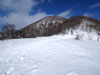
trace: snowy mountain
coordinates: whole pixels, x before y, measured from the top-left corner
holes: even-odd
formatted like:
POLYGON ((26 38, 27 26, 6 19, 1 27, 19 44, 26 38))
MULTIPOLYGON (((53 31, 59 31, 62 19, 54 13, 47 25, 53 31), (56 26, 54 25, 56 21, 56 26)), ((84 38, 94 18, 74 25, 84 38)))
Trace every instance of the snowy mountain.
POLYGON ((75 36, 73 35, 57 35, 55 36, 39 38, 21 39, 5 40, 4 42, 0 41, 0 75, 99 75, 100 73, 100 43, 94 42, 96 41, 91 41, 86 39, 80 40, 74 40, 75 36))
MULTIPOLYGON (((90 17, 84 16, 75 16, 68 19, 62 17, 56 16, 48 16, 38 21, 31 24, 24 28, 20 30, 16 31, 15 32, 12 36, 14 37, 12 38, 30 38, 42 36, 49 36, 61 33, 67 33, 71 30, 75 31, 73 32, 77 31, 80 31, 88 33, 92 33, 92 32, 96 34, 97 35, 99 34, 100 36, 100 21, 97 20, 90 17)), ((5 39, 8 38, 10 37, 5 37, 5 39)))
POLYGON ((72 29, 76 29, 74 30, 80 29, 82 31, 88 32, 92 32, 93 31, 94 32, 95 30, 96 33, 100 31, 100 21, 97 20, 90 17, 84 16, 75 16, 70 18, 60 25, 61 27, 60 28, 64 30, 65 32, 67 28, 67 30, 72 29))
POLYGON ((65 21, 66 19, 61 17, 55 16, 49 16, 47 17, 46 17, 36 22, 31 24, 24 28, 20 30, 17 34, 20 34, 20 36, 25 37, 32 37, 43 36, 47 36, 59 33, 58 28, 59 30, 59 25, 65 21))
POLYGON ((46 17, 24 28, 19 31, 15 31, 17 32, 13 35, 17 35, 18 38, 24 37, 27 39, 12 39, 1 41, 0 39, 0 75, 99 75, 100 73, 100 35, 98 36, 97 34, 100 29, 100 22, 97 20, 90 18, 91 17, 79 16, 73 17, 69 19, 66 19, 61 17, 53 16, 48 16, 50 17, 46 17), (55 36, 45 37, 38 37, 36 36, 50 36, 48 35, 53 35, 55 36), (76 41, 77 35, 79 38, 81 34, 82 35, 81 39, 77 40, 76 41), (63 33, 62 32, 67 33, 63 35, 62 34, 56 35, 53 34, 63 33), (92 40, 91 38, 91 34, 87 34, 87 33, 91 33, 94 32, 94 34, 92 34, 92 40), (30 37, 37 37, 37 38, 28 38, 30 37), (96 43, 97 39, 99 39, 98 42, 97 41, 96 43), (69 34, 73 32, 73 34, 69 34), (91 40, 88 39, 90 38, 91 40), (84 37, 83 35, 84 33, 84 37))

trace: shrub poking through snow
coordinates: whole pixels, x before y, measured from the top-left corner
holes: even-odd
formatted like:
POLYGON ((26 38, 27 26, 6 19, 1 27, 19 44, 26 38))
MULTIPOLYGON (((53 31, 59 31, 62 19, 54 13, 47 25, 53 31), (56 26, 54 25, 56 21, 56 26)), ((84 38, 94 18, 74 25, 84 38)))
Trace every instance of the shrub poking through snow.
POLYGON ((99 42, 100 38, 99 36, 97 39, 97 42, 99 42))
POLYGON ((75 39, 77 40, 81 40, 83 38, 84 34, 79 30, 80 31, 77 31, 75 39))
POLYGON ((97 41, 98 43, 100 39, 100 32, 98 32, 98 36, 97 41))
POLYGON ((93 35, 90 33, 88 33, 88 37, 90 41, 91 40, 93 39, 93 35))

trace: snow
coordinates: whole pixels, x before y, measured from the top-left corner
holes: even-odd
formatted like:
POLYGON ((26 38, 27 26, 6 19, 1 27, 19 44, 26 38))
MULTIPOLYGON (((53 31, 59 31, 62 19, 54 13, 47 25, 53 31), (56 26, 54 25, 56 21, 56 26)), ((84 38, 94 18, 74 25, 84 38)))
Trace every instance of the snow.
POLYGON ((63 23, 63 21, 65 21, 60 18, 61 19, 58 18, 49 17, 45 18, 36 23, 36 27, 39 28, 41 27, 41 24, 46 27, 50 26, 48 25, 52 23, 53 24, 59 23, 63 23), (52 18, 53 18, 53 19, 52 20, 52 18))
POLYGON ((89 40, 85 39, 81 40, 75 40, 75 35, 54 35, 56 36, 37 38, 16 39, 1 41, 0 42, 0 75, 99 75, 100 73, 100 43, 93 40, 89 40))

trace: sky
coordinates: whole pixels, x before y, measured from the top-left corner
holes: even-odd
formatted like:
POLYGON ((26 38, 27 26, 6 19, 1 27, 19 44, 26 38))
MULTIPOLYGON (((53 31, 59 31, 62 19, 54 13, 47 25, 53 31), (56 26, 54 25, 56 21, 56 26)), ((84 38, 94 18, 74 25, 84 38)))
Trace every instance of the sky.
POLYGON ((100 20, 100 0, 0 0, 0 31, 2 27, 5 23, 15 24, 16 28, 16 29, 20 29, 30 24, 47 16, 59 16, 67 18, 69 18, 73 16, 89 16, 94 18, 100 20))

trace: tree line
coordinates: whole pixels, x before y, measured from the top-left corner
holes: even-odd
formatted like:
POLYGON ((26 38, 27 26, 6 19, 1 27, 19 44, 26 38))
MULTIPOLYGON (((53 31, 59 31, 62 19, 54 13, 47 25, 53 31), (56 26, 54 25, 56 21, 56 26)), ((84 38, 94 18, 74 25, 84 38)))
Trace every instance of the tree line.
POLYGON ((3 25, 2 30, 2 32, 0 32, 0 40, 9 39, 11 39, 15 37, 14 33, 16 32, 15 25, 13 24, 5 23, 7 24, 3 25))

